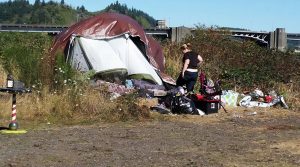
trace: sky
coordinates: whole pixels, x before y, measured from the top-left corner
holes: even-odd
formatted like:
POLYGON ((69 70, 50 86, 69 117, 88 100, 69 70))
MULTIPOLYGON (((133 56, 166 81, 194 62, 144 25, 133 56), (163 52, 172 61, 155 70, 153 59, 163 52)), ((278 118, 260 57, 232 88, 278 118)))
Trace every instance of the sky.
MULTIPOLYGON (((118 0, 119 3, 126 4, 128 8, 132 7, 136 9, 141 10, 158 20, 166 20, 167 26, 172 27, 183 26, 190 27, 194 27, 198 25, 229 27, 248 29, 252 31, 273 31, 277 28, 285 28, 285 31, 289 33, 300 33, 300 12, 298 12, 300 7, 300 0, 118 0)), ((89 11, 98 11, 103 9, 110 4, 117 1, 115 0, 65 0, 65 3, 75 8, 82 5, 89 11)), ((32 5, 35 0, 29 0, 32 5)), ((0 0, 0 2, 6 1, 8 0, 0 0)), ((53 0, 59 2, 62 0, 53 0)))

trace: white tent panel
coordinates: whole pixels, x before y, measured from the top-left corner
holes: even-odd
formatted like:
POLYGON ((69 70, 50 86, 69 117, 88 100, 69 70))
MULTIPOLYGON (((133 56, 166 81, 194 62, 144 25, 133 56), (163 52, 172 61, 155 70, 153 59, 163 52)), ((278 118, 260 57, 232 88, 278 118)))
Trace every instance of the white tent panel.
POLYGON ((112 70, 117 69, 127 69, 127 68, 116 53, 115 53, 113 49, 106 41, 102 40, 96 40, 80 37, 80 43, 83 50, 92 67, 96 72, 100 72, 112 70))
POLYGON ((73 40, 73 46, 70 56, 71 54, 70 60, 71 66, 75 69, 80 71, 85 72, 90 70, 87 62, 85 58, 81 48, 79 44, 79 41, 77 40, 73 40))
POLYGON ((151 76, 157 84, 162 85, 162 81, 152 66, 147 60, 142 53, 130 38, 126 38, 126 34, 121 36, 109 39, 102 39, 98 40, 79 37, 74 39, 73 46, 69 60, 74 68, 83 71, 87 71, 93 69, 97 73, 122 69, 128 72, 128 75, 132 75, 151 76))
POLYGON ((126 36, 121 36, 114 38, 110 39, 106 39, 106 40, 113 49, 116 54, 118 55, 120 59, 127 68, 129 64, 128 61, 128 47, 126 43, 127 41, 125 37, 126 36))
POLYGON ((126 66, 128 71, 129 76, 130 75, 139 74, 147 74, 151 76, 155 80, 157 84, 162 85, 162 81, 151 65, 147 60, 142 53, 130 38, 125 38, 125 35, 117 38, 109 39, 108 41, 112 48, 114 49, 116 54, 118 54, 120 58, 126 66))

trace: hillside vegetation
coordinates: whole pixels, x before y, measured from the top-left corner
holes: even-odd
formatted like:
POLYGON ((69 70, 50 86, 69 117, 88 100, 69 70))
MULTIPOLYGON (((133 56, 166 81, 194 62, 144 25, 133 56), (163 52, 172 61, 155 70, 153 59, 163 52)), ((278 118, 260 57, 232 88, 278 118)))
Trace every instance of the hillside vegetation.
POLYGON ((52 1, 47 2, 38 0, 36 0, 34 4, 30 4, 28 0, 13 0, 15 1, 8 0, 10 1, 0 3, 0 23, 11 24, 35 24, 58 25, 70 25, 76 23, 76 22, 94 15, 100 12, 116 12, 127 15, 138 21, 141 25, 147 28, 155 26, 156 22, 154 18, 143 12, 134 8, 130 9, 124 4, 121 4, 117 1, 106 7, 100 6, 99 5, 99 9, 104 9, 97 12, 90 12, 86 10, 84 6, 78 7, 75 9, 69 5, 65 4, 64 0, 59 3, 52 1))
MULTIPOLYGON (((299 55, 293 53, 276 51, 261 47, 250 41, 239 41, 229 38, 229 35, 225 35, 226 31, 221 33, 212 29, 203 29, 199 28, 195 32, 194 36, 186 39, 184 42, 188 43, 192 43, 194 50, 201 54, 205 61, 202 67, 202 70, 209 74, 213 78, 218 78, 224 80, 225 87, 229 88, 235 86, 243 88, 247 88, 259 86, 261 88, 271 88, 280 83, 299 83, 300 75, 300 66, 299 55)), ((179 46, 174 47, 172 43, 167 43, 167 48, 165 48, 165 55, 172 56, 170 59, 181 59, 181 52, 178 50, 179 46)))
MULTIPOLYGON (((193 50, 201 54, 204 60, 201 70, 205 72, 207 76, 214 80, 221 79, 223 89, 231 89, 239 91, 239 92, 248 91, 258 88, 266 92, 274 90, 283 95, 287 98, 290 105, 299 110, 300 106, 300 56, 294 53, 286 52, 280 52, 263 48, 250 41, 239 41, 233 40, 226 35, 226 30, 222 33, 209 28, 203 28, 199 27, 195 32, 194 36, 186 39, 184 42, 188 43, 189 41, 193 46, 193 50)), ((176 78, 179 73, 182 55, 179 49, 181 45, 167 42, 164 47, 164 53, 167 58, 166 62, 166 66, 167 73, 176 78)))

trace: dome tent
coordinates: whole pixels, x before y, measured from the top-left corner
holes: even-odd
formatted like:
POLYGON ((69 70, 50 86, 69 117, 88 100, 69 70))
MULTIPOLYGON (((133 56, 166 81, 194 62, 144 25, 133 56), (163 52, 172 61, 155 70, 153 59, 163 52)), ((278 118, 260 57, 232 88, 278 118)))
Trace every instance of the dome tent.
POLYGON ((66 54, 66 60, 75 68, 83 72, 91 70, 94 70, 98 76, 125 76, 142 79, 150 80, 157 84, 162 85, 162 81, 157 72, 162 73, 164 72, 164 59, 160 45, 151 37, 146 35, 143 28, 134 20, 128 16, 116 13, 101 13, 101 14, 94 16, 73 25, 58 35, 55 40, 50 51, 51 56, 55 56, 58 50, 64 50, 66 54))

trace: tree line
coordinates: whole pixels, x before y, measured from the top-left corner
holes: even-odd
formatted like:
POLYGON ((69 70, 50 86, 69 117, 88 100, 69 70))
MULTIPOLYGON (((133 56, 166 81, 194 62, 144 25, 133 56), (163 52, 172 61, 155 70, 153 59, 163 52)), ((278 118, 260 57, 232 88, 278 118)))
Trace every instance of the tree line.
POLYGON ((8 0, 10 1, 0 3, 0 23, 5 24, 36 24, 59 25, 70 25, 76 22, 86 18, 97 14, 101 12, 116 12, 127 15, 138 21, 143 27, 147 28, 155 26, 156 20, 144 12, 133 8, 129 9, 125 4, 121 4, 117 1, 104 8, 104 9, 97 12, 90 12, 83 6, 78 7, 74 8, 66 3, 62 0, 59 2, 55 2, 51 0, 47 2, 44 0, 35 0, 34 4, 30 4, 28 0, 8 0))
POLYGON ((109 11, 116 12, 127 15, 131 17, 137 21, 139 22, 139 24, 146 28, 155 27, 156 25, 156 20, 152 17, 150 16, 146 13, 140 10, 139 10, 132 8, 128 8, 126 4, 120 4, 117 0, 116 2, 111 4, 104 9, 105 12, 111 12, 109 11))

